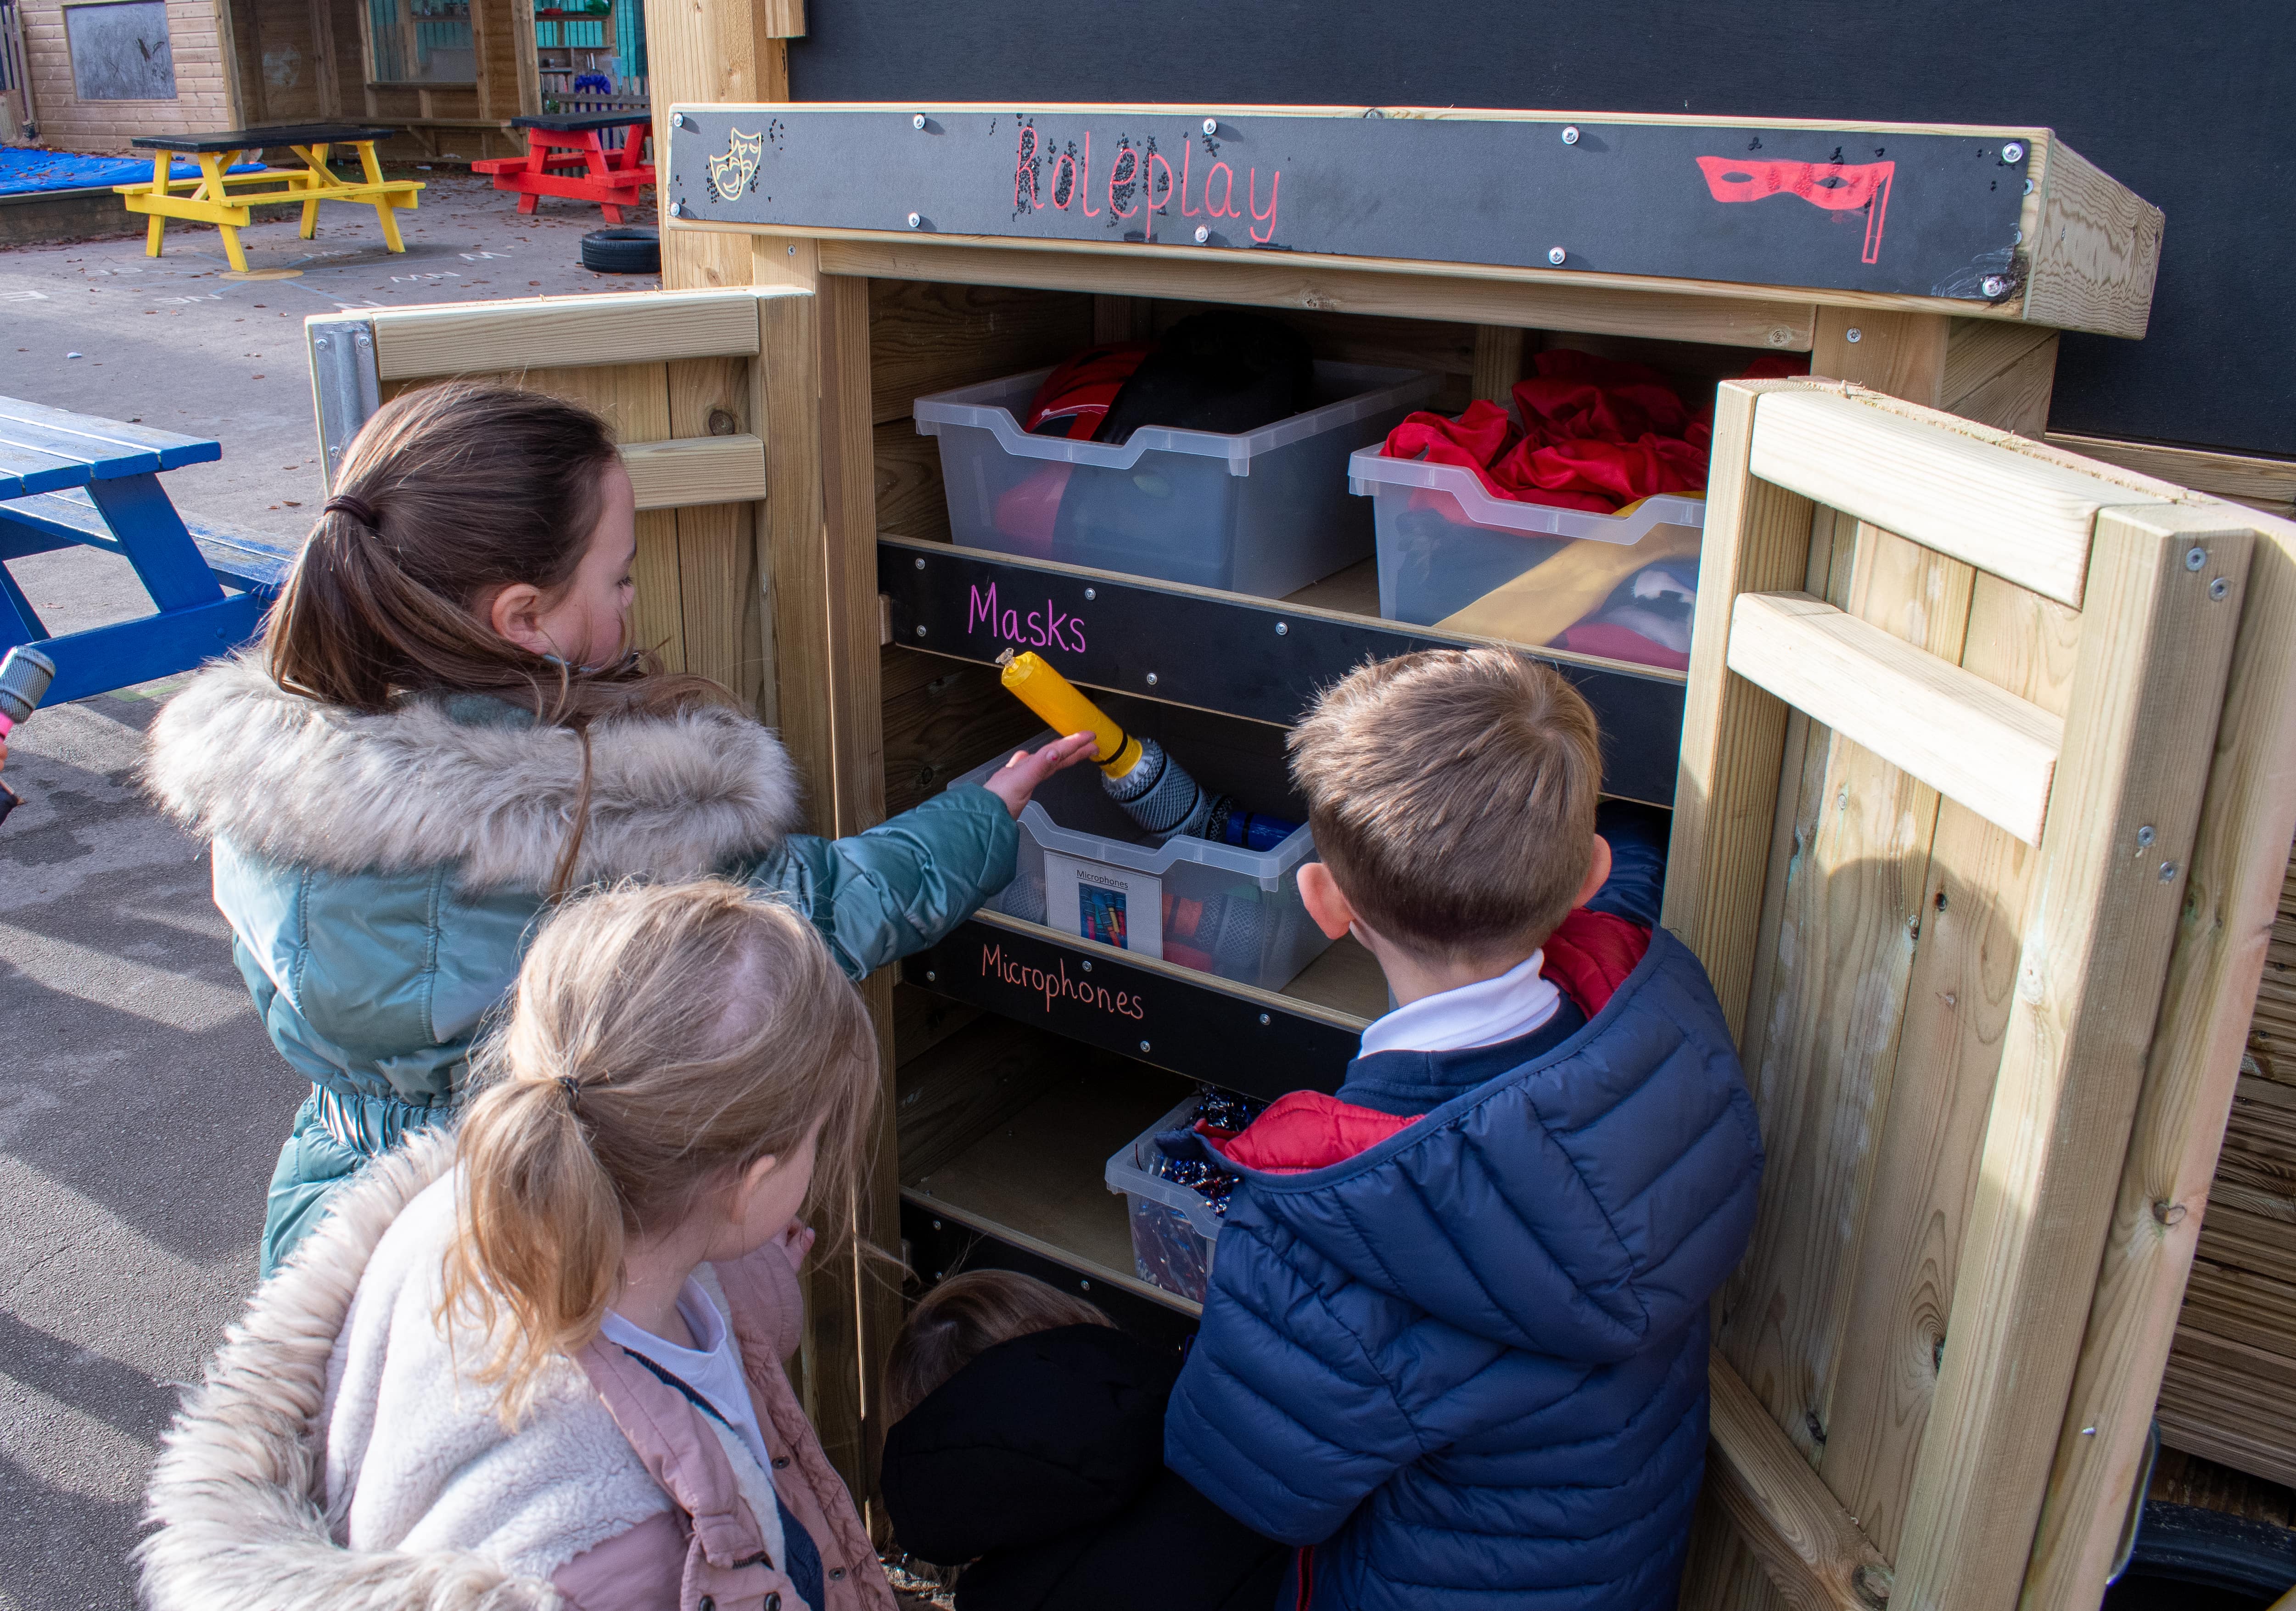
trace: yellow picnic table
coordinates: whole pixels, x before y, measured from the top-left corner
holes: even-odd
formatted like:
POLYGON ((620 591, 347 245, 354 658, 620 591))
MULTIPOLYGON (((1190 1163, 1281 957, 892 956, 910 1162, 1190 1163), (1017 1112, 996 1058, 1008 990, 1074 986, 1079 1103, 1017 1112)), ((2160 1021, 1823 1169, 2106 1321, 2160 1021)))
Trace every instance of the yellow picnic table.
POLYGON ((177 218, 216 224, 233 268, 245 273, 248 263, 236 232, 251 221, 251 207, 274 204, 301 205, 301 238, 315 237, 320 201, 342 201, 373 206, 390 251, 405 251, 393 210, 414 208, 423 182, 383 177, 374 144, 398 131, 382 126, 307 124, 279 126, 211 133, 138 136, 131 144, 155 152, 152 180, 115 186, 128 211, 150 214, 146 256, 160 257, 166 218, 177 218), (308 165, 302 169, 266 168, 239 174, 227 171, 252 152, 285 145, 308 165), (353 148, 362 171, 357 178, 340 176, 330 163, 330 150, 337 145, 353 148), (200 177, 170 182, 174 154, 189 154, 200 164, 200 177))

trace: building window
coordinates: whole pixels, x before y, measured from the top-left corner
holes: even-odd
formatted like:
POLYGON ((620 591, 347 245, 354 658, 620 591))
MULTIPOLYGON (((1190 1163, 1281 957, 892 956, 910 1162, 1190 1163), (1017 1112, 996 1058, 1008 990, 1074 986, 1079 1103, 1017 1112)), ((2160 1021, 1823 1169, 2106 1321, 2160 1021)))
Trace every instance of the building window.
POLYGON ((367 0, 366 14, 370 81, 377 83, 472 84, 477 77, 469 0, 367 0))
POLYGON ((164 0, 121 0, 118 3, 67 5, 63 14, 76 97, 82 101, 131 101, 175 100, 177 95, 164 0))

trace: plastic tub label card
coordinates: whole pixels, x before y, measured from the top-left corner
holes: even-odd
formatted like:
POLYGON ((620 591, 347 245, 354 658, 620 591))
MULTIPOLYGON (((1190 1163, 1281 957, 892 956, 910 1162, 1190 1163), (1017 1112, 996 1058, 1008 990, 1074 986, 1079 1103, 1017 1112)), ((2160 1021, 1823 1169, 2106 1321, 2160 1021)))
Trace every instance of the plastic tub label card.
POLYGON ((1098 861, 1047 851, 1045 857, 1045 887, 1048 925, 1105 945, 1160 959, 1163 957, 1161 879, 1098 861))

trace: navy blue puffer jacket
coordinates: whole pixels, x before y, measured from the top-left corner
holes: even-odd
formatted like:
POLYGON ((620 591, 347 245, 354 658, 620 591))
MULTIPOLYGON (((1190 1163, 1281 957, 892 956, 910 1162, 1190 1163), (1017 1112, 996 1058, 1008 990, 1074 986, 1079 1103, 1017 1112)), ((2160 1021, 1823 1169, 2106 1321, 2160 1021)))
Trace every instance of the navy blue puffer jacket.
POLYGON ((1674 1606, 1707 1437, 1707 1300, 1743 1253, 1753 1220, 1761 1154, 1755 1114, 1721 1011, 1698 961, 1663 930, 1591 1020, 1556 1046, 1538 1037, 1462 1053, 1386 1052, 1356 1060, 1341 1101, 1423 1116, 1345 1161, 1295 1172, 1242 1171, 1219 1240, 1201 1332, 1167 1412, 1167 1462, 1202 1493, 1259 1533, 1302 1547, 1303 1599, 1317 1611, 1662 1611, 1674 1606))

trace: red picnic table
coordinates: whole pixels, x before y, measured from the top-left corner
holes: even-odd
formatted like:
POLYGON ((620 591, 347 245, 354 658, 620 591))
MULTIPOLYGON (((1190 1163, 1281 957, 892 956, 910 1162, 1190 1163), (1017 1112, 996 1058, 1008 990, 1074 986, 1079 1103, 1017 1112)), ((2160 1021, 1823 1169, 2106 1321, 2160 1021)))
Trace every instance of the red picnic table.
POLYGON ((655 182, 655 168, 641 160, 651 112, 627 111, 516 117, 511 124, 528 132, 528 151, 521 156, 473 160, 472 171, 493 174, 496 189, 520 194, 518 211, 532 215, 541 196, 551 195, 597 202, 608 224, 622 222, 621 207, 638 205, 642 188, 655 182), (625 127, 630 130, 620 150, 608 150, 602 138, 607 130, 625 127))

